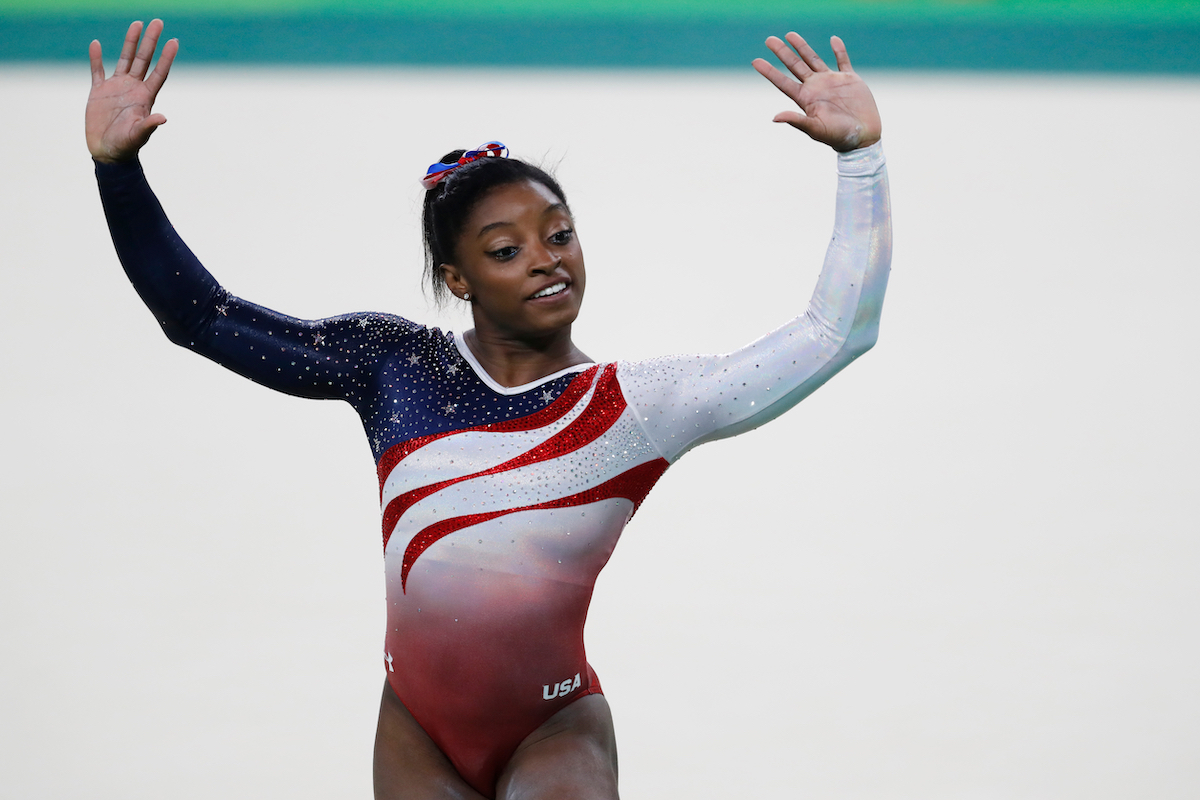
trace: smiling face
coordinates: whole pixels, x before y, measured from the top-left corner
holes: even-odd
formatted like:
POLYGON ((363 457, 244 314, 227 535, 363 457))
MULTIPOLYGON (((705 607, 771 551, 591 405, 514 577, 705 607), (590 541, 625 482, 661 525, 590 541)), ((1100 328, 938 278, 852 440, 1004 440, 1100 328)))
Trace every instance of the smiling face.
POLYGON ((455 246, 454 264, 442 264, 443 275, 450 291, 460 297, 470 293, 477 335, 532 341, 560 335, 570 336, 570 327, 580 310, 585 284, 584 260, 569 210, 551 190, 537 181, 522 181, 492 188, 473 208, 455 246))

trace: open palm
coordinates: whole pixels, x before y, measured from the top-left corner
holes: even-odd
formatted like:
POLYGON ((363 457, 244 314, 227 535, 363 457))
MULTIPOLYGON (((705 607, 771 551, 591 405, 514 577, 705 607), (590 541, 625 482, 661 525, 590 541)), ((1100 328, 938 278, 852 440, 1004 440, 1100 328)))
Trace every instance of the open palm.
POLYGON ((753 61, 754 68, 796 103, 803 112, 785 111, 775 116, 774 121, 790 124, 813 138, 843 152, 868 146, 879 140, 881 135, 881 120, 873 97, 865 82, 853 71, 845 45, 839 37, 831 37, 831 44, 837 60, 838 71, 831 70, 802 37, 793 32, 786 35, 787 43, 775 37, 768 38, 765 43, 791 73, 793 80, 762 58, 753 61))
POLYGON ((165 115, 152 113, 153 104, 167 77, 178 48, 178 41, 173 39, 167 42, 154 70, 147 74, 164 24, 158 19, 151 21, 139 46, 143 23, 135 21, 128 30, 121 54, 111 77, 105 78, 100 42, 94 40, 89 47, 92 83, 85 113, 85 129, 88 147, 93 157, 102 162, 122 161, 134 157, 158 126, 166 122, 165 115))

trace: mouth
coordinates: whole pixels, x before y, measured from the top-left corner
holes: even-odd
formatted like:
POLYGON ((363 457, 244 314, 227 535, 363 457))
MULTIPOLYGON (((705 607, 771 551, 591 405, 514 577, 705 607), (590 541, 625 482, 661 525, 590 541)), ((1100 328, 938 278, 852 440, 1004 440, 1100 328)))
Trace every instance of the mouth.
POLYGON ((532 295, 528 299, 533 300, 557 296, 561 294, 567 290, 569 284, 565 281, 560 281, 546 287, 532 295))

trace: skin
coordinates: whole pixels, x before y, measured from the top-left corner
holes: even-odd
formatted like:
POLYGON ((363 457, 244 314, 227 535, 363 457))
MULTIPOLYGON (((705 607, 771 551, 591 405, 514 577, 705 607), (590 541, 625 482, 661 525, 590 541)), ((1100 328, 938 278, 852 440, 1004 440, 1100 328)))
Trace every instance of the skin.
MULTIPOLYGON (((603 695, 588 695, 558 712, 521 743, 498 779, 496 797, 508 800, 562 800, 615 800, 617 793, 617 754, 612 715, 603 695)), ((484 796, 468 785, 398 699, 385 680, 375 746, 373 774, 376 800, 483 800, 484 796)))
MULTIPOLYGON (((463 337, 488 374, 504 386, 521 386, 589 359, 571 342, 571 327, 579 312, 586 281, 583 256, 569 210, 545 187, 535 182, 523 182, 494 188, 476 205, 455 248, 454 263, 440 265, 448 289, 461 298, 469 294, 475 327, 463 337), (532 299, 534 292, 563 281, 568 289, 551 299, 532 299)), ((508 800, 615 800, 617 796, 617 757, 611 712, 603 695, 588 695, 558 712, 522 741, 499 778, 496 797, 508 800)), ((871 145, 881 138, 881 120, 869 88, 854 71, 841 38, 830 39, 838 70, 829 68, 804 39, 794 32, 765 42, 787 69, 787 74, 760 58, 752 66, 799 107, 776 115, 774 121, 789 125, 842 153, 871 145)), ((105 77, 99 41, 89 44, 92 84, 85 115, 86 141, 94 160, 111 163, 133 159, 167 117, 151 111, 178 51, 178 40, 168 40, 154 69, 149 70, 164 24, 156 19, 143 29, 141 21, 130 26, 113 74, 105 77)), ((376 800, 480 800, 483 796, 466 784, 385 683, 375 747, 374 774, 376 800)))
POLYGON ((455 249, 455 263, 440 265, 449 291, 461 298, 469 295, 475 328, 463 337, 486 371, 503 386, 520 386, 576 364, 590 361, 571 341, 571 327, 580 312, 586 281, 583 255, 570 212, 549 188, 533 180, 498 186, 482 197, 468 218, 455 249), (536 292, 565 283, 565 288, 553 296, 534 298, 536 292))

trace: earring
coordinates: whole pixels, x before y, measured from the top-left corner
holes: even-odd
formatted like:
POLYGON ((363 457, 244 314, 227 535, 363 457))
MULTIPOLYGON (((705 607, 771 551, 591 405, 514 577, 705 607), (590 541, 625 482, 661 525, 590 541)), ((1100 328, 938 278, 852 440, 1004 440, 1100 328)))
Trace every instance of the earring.
POLYGON ((464 301, 470 301, 470 294, 468 293, 464 293, 463 298, 464 301))

